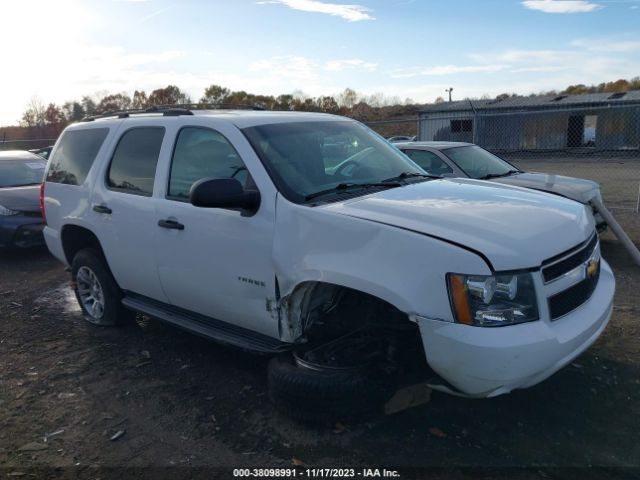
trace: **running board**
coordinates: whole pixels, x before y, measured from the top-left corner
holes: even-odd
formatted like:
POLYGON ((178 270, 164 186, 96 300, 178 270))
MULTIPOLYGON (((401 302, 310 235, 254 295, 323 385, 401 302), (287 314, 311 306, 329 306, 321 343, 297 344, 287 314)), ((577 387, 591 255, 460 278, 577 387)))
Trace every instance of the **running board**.
POLYGON ((273 354, 290 350, 292 345, 262 334, 193 312, 125 291, 126 295, 122 300, 122 304, 130 309, 172 324, 189 331, 221 343, 235 346, 258 353, 273 354))

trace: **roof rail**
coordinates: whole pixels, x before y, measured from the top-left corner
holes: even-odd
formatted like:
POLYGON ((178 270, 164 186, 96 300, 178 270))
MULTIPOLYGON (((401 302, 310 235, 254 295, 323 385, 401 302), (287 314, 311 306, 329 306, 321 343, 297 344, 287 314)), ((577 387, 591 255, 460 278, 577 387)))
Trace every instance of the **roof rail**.
POLYGON ((229 104, 221 103, 217 104, 209 103, 197 103, 193 104, 169 104, 155 105, 142 109, 126 109, 115 111, 111 111, 85 117, 80 121, 85 122, 89 122, 97 119, 115 117, 123 119, 136 114, 161 113, 165 116, 193 115, 193 110, 241 109, 261 111, 266 109, 257 105, 235 104, 229 104))

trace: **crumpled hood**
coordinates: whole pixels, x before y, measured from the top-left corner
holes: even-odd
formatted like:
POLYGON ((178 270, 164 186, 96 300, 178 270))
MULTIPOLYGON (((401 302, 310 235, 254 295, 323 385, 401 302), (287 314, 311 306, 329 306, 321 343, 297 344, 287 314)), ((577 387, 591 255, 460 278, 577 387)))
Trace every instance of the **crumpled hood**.
POLYGON ((39 185, 34 186, 12 187, 0 188, 0 205, 12 210, 23 212, 36 212, 40 211, 39 198, 39 185))
POLYGON ((523 187, 554 193, 580 202, 584 204, 588 203, 594 196, 598 195, 599 188, 599 184, 593 181, 560 175, 530 172, 526 172, 506 177, 501 177, 489 180, 498 183, 523 187))
POLYGON ((387 190, 366 196, 321 207, 338 214, 351 216, 419 232, 468 247, 486 256, 491 263, 494 270, 506 270, 537 267, 545 260, 561 253, 586 240, 594 231, 593 217, 588 214, 585 206, 564 198, 521 188, 468 179, 447 179, 430 181, 387 190))

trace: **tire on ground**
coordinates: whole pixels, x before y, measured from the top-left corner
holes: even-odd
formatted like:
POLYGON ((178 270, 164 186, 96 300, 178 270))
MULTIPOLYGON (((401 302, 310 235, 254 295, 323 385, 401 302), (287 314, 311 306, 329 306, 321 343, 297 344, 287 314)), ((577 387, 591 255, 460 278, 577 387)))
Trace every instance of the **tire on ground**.
POLYGON ((273 358, 268 365, 268 386, 270 399, 280 411, 295 419, 305 421, 324 421, 354 419, 361 419, 382 413, 384 404, 394 394, 396 385, 393 378, 373 369, 362 371, 333 371, 327 370, 319 371, 297 366, 291 354, 285 354, 273 358))
POLYGON ((77 252, 72 261, 71 268, 72 280, 75 296, 82 310, 85 319, 92 324, 103 326, 109 326, 122 325, 135 317, 135 313, 122 306, 121 302, 123 295, 108 267, 104 257, 97 249, 84 249, 77 252), (77 274, 79 269, 84 266, 89 268, 95 275, 102 288, 104 303, 104 313, 100 319, 94 318, 86 309, 80 297, 78 290, 77 274))

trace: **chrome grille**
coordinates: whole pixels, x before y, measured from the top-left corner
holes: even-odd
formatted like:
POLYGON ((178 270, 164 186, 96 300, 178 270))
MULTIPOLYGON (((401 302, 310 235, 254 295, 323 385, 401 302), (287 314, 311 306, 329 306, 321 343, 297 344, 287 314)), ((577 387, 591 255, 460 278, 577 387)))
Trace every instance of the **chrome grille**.
POLYGON ((556 320, 574 310, 590 299, 597 286, 600 274, 600 254, 598 238, 595 232, 590 239, 574 248, 543 263, 542 274, 548 293, 547 301, 551 320, 556 320))
POLYGON ((593 293, 597 285, 600 272, 599 265, 597 272, 593 277, 588 277, 571 287, 548 298, 548 303, 551 320, 555 320, 571 312, 587 301, 593 293))
POLYGON ((598 238, 595 233, 587 242, 577 246, 565 253, 543 262, 542 273, 545 283, 549 283, 559 278, 583 264, 592 256, 593 252, 597 245, 598 238))

